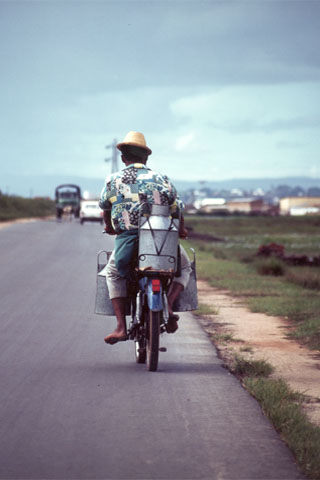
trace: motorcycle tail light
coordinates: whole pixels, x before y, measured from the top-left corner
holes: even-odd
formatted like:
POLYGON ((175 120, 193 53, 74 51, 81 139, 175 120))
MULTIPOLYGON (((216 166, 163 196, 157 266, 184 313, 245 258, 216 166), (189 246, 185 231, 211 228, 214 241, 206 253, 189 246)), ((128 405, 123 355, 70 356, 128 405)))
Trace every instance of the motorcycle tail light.
POLYGON ((153 293, 156 293, 160 292, 161 287, 161 283, 159 279, 152 279, 152 289, 153 293))

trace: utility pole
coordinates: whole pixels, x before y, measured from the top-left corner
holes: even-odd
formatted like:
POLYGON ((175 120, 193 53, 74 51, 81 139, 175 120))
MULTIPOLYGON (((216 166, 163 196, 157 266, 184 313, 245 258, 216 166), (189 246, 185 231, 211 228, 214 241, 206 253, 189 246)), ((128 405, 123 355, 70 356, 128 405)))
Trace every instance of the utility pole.
POLYGON ((117 147, 117 141, 118 140, 114 139, 112 144, 106 146, 105 148, 108 149, 112 148, 112 153, 111 158, 107 158, 106 157, 105 162, 110 162, 111 160, 111 173, 114 173, 118 171, 118 151, 116 145, 117 147))

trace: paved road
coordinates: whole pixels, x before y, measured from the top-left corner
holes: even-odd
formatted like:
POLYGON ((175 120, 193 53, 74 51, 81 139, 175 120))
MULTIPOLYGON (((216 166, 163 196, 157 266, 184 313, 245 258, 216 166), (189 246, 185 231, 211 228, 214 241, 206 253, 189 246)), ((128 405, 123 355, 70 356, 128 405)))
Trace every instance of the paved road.
POLYGON ((1 368, 0 445, 0 479, 292 479, 301 478, 290 453, 261 413, 259 406, 241 387, 237 380, 224 369, 206 335, 190 314, 184 314, 180 321, 181 329, 174 335, 165 335, 161 344, 168 347, 168 353, 161 353, 159 371, 154 373, 135 363, 133 341, 107 347, 102 339, 114 326, 114 318, 94 315, 96 251, 110 245, 111 240, 101 235, 100 225, 49 221, 15 225, 0 231, 0 364, 1 368))

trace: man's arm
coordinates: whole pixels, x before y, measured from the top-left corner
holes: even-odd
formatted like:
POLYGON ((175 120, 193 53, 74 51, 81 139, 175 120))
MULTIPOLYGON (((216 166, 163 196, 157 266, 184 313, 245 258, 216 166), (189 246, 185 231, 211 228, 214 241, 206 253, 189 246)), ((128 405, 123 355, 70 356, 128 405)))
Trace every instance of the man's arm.
POLYGON ((100 197, 99 206, 103 211, 103 218, 106 226, 105 227, 105 232, 111 235, 115 235, 116 233, 113 227, 111 219, 111 206, 109 200, 110 191, 108 187, 109 183, 109 178, 107 177, 103 188, 100 197))
POLYGON ((185 227, 184 221, 184 217, 182 213, 180 217, 179 230, 179 237, 183 239, 187 238, 188 234, 188 232, 186 228, 185 227))
POLYGON ((106 225, 105 228, 106 233, 110 234, 111 235, 115 235, 116 233, 116 232, 113 227, 111 220, 111 210, 104 210, 103 215, 104 220, 106 225))

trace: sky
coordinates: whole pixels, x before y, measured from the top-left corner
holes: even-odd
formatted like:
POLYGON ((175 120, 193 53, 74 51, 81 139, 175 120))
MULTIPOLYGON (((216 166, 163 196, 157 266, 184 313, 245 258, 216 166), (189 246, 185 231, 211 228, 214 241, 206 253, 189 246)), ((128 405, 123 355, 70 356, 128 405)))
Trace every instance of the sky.
POLYGON ((297 176, 320 177, 320 0, 283 1, 277 0, 216 1, 188 0, 115 0, 54 0, 30 1, 0 0, 0 184, 2 175, 72 175, 102 179, 110 172, 110 165, 104 161, 112 152, 104 148, 116 139, 119 143, 130 130, 143 132, 153 153, 149 159, 149 166, 177 180, 220 180, 232 178, 249 178, 297 176))

